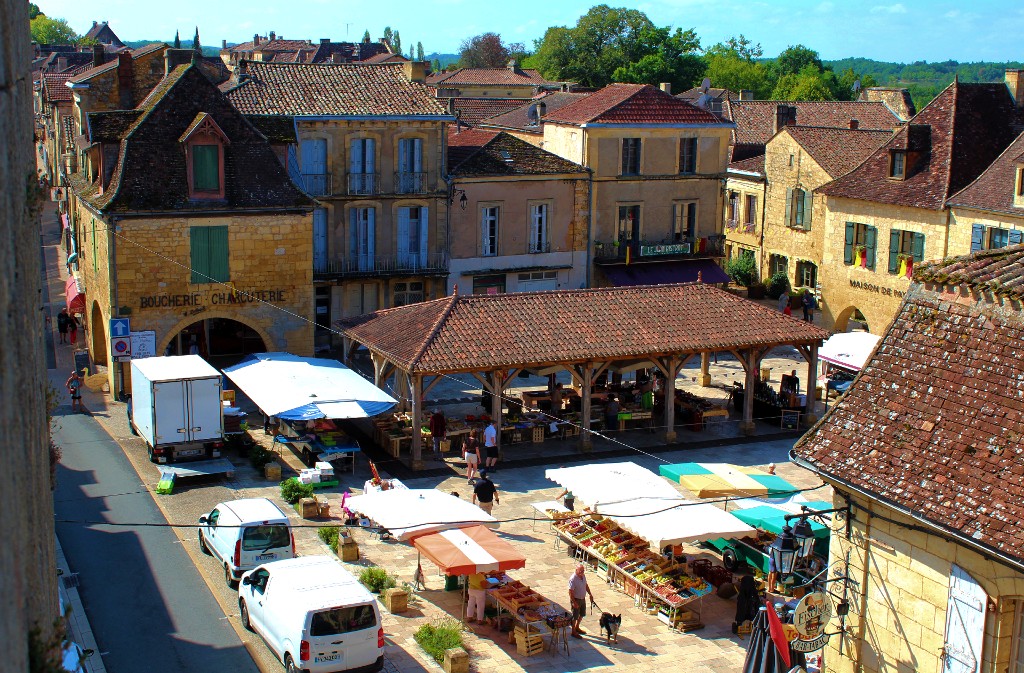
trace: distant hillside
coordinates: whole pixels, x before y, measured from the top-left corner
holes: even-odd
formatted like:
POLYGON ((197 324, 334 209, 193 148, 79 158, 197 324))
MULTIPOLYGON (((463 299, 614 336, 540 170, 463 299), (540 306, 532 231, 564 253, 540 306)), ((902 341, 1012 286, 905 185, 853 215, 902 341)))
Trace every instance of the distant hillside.
POLYGON ((929 102, 957 76, 962 82, 1000 82, 1004 80, 1004 73, 1007 68, 1022 68, 1022 62, 997 63, 993 62, 961 63, 953 61, 931 63, 920 61, 909 64, 884 62, 861 58, 847 58, 833 61, 823 61, 824 65, 831 67, 836 72, 842 72, 850 68, 863 76, 870 75, 881 85, 907 88, 910 92, 918 111, 929 102))
POLYGON ((432 62, 436 59, 440 62, 441 67, 444 68, 451 64, 459 62, 459 54, 443 53, 438 53, 433 53, 425 54, 425 60, 432 62))
MULTIPOLYGON (((126 46, 134 49, 158 42, 163 42, 169 45, 173 45, 173 37, 169 40, 145 40, 125 41, 126 46)), ((215 56, 219 55, 220 47, 201 45, 202 53, 206 56, 215 56)), ((181 42, 181 48, 189 50, 192 46, 192 40, 183 40, 181 42)))

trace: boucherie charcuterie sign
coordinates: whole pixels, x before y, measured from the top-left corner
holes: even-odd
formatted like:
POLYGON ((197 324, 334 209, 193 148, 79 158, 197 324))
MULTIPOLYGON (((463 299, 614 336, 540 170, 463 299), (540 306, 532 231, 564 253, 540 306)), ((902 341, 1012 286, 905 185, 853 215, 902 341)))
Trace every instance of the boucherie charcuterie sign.
POLYGON ((286 291, 282 289, 266 290, 238 290, 212 291, 204 293, 174 294, 164 294, 139 297, 139 309, 160 308, 203 307, 209 305, 231 305, 264 302, 284 302, 286 298, 286 291))
POLYGON ((790 644, 793 650, 800 652, 812 652, 822 648, 827 642, 829 638, 825 631, 833 613, 831 602, 828 596, 822 592, 811 592, 803 597, 797 606, 793 614, 792 620, 797 636, 790 644))

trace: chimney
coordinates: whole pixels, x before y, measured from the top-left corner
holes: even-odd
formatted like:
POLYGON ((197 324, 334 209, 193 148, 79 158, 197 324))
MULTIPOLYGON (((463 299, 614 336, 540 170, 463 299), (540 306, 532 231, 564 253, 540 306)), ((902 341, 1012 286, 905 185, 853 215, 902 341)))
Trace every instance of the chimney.
POLYGON ((1018 69, 1006 69, 1005 74, 1005 81, 1010 94, 1018 108, 1024 108, 1024 76, 1024 70, 1018 69))
POLYGON ((102 44, 96 44, 92 46, 92 67, 97 67, 103 64, 105 60, 104 57, 104 48, 102 44))
POLYGON ((57 60, 57 72, 62 72, 67 69, 68 65, 68 59, 64 56, 60 56, 57 60))
POLYGON ((743 89, 739 91, 739 101, 750 101, 754 100, 754 94, 752 90, 747 89, 743 89))
POLYGON ((449 115, 455 116, 456 111, 455 108, 455 98, 448 98, 447 109, 449 115))
POLYGON ((668 94, 671 94, 671 82, 663 82, 658 86, 662 91, 668 94))
POLYGON ((783 104, 779 104, 776 108, 776 112, 774 129, 774 133, 778 133, 784 126, 796 126, 796 120, 797 110, 795 107, 783 104))
POLYGON ((134 97, 133 93, 134 81, 134 62, 129 52, 124 51, 118 53, 117 69, 119 100, 120 109, 125 110, 134 109, 134 97))
POLYGON ((192 62, 195 52, 191 49, 168 49, 164 52, 165 68, 165 75, 168 74, 178 66, 192 62))
POLYGON ((426 73, 426 63, 417 61, 407 61, 402 63, 403 68, 405 75, 410 82, 417 83, 425 83, 426 73))
POLYGON ((93 27, 94 28, 98 26, 98 22, 94 20, 92 23, 93 27))
POLYGON ((258 34, 254 34, 253 41, 253 43, 254 47, 259 45, 260 41, 260 37, 258 34))
POLYGON ((538 117, 538 122, 546 113, 546 102, 541 101, 536 104, 536 109, 538 117))
POLYGON ((321 38, 320 40, 320 44, 322 45, 326 45, 330 44, 330 38, 321 38))
POLYGON ((270 31, 269 34, 269 39, 271 42, 275 40, 276 36, 276 35, 275 31, 270 31))
POLYGON ((510 59, 507 64, 506 68, 510 71, 516 71, 517 69, 517 63, 515 59, 510 59))
POLYGON ((849 124, 849 129, 854 130, 860 129, 859 128, 859 120, 855 119, 850 119, 849 124))
POLYGON ((222 49, 227 49, 227 41, 226 39, 222 39, 222 49))

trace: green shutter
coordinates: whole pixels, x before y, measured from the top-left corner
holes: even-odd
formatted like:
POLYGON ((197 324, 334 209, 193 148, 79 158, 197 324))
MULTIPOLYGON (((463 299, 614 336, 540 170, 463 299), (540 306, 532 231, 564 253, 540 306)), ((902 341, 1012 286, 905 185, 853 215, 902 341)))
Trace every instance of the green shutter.
POLYGON ((804 198, 803 219, 803 227, 806 231, 811 229, 812 201, 812 191, 804 191, 803 198, 804 198))
POLYGON ((192 145, 193 163, 193 191, 216 192, 220 190, 219 167, 219 145, 192 145))
POLYGON ((872 226, 867 226, 865 229, 865 244, 867 259, 866 267, 872 270, 875 270, 876 254, 876 247, 877 229, 872 226))
POLYGON ((844 252, 844 261, 846 265, 853 264, 853 254, 855 230, 855 223, 851 222, 846 222, 844 252))
POLYGON ((190 227, 191 283, 210 283, 209 254, 209 227, 190 227))
POLYGON ((788 187, 786 191, 785 224, 787 226, 793 227, 792 215, 793 195, 793 189, 788 187))
POLYGON ((209 263, 210 275, 215 282, 225 282, 230 281, 228 239, 228 226, 217 226, 215 227, 206 227, 209 231, 209 263))
POLYGON ((230 279, 228 245, 228 226, 217 226, 215 227, 194 227, 190 229, 191 262, 191 283, 198 283, 226 282, 230 279))
POLYGON ((889 260, 888 269, 889 273, 897 273, 899 266, 899 262, 898 258, 899 254, 899 245, 901 233, 900 230, 893 229, 890 233, 889 254, 889 260))
POLYGON ((924 248, 925 238, 924 234, 918 233, 913 234, 912 247, 912 256, 914 261, 917 262, 923 261, 924 255, 924 248))

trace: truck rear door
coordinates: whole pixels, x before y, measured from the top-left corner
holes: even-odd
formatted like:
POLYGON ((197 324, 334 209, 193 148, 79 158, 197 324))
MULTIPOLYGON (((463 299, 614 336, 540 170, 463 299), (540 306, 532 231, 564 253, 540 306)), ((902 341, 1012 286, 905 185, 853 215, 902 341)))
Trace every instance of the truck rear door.
POLYGON ((199 379, 186 382, 188 393, 189 432, 188 437, 189 441, 206 441, 222 439, 223 435, 223 422, 221 400, 221 385, 219 379, 199 379))
MULTIPOLYGON (((153 445, 158 446, 179 443, 187 441, 189 424, 185 390, 183 381, 153 382, 153 416, 154 420, 153 445)), ((133 409, 134 414, 143 413, 143 409, 133 409)))

